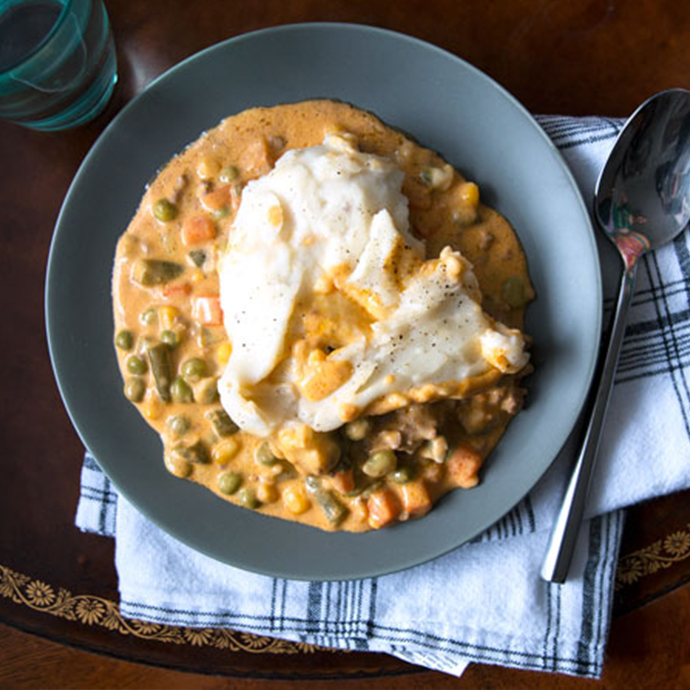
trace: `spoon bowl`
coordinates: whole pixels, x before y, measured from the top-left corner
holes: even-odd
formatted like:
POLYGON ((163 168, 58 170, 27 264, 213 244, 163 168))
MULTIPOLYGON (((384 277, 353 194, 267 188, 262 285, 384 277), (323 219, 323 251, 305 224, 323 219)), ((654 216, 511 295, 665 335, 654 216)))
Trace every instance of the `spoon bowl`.
POLYGON ((670 241, 684 229, 690 219, 690 92, 680 89, 674 89, 659 93, 641 105, 628 121, 619 136, 597 182, 595 190, 594 211, 599 226, 620 251, 626 267, 645 251, 657 248, 670 241))
POLYGON ((594 198, 594 214, 601 229, 616 246, 623 260, 623 268, 616 307, 600 377, 593 393, 593 402, 582 445, 553 528, 541 574, 546 581, 561 583, 566 579, 582 518, 613 383, 633 294, 638 260, 647 252, 658 248, 672 240, 685 229, 690 219, 690 90, 672 89, 656 94, 641 105, 629 119, 618 137, 596 184, 594 198))

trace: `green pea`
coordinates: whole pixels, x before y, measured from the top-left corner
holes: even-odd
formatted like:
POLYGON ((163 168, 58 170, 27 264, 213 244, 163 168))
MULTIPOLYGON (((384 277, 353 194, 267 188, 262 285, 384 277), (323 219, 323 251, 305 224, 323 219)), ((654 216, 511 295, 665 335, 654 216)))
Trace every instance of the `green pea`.
POLYGON ((238 490, 242 483, 242 477, 239 473, 233 472, 223 472, 217 476, 217 484, 219 489, 223 494, 230 495, 234 494, 238 490))
POLYGON ((177 477, 184 478, 188 477, 192 474, 193 468, 193 464, 180 456, 173 455, 169 463, 170 471, 177 477))
POLYGON ((133 402, 141 402, 144 397, 146 389, 146 385, 142 378, 135 377, 127 379, 124 387, 124 391, 126 398, 133 402))
POLYGON ((242 488, 237 494, 237 498, 239 503, 246 508, 255 509, 259 507, 260 503, 256 496, 255 491, 250 488, 242 488))
POLYGON ((387 449, 372 453, 362 467, 362 471, 368 476, 376 478, 382 477, 396 469, 397 463, 397 458, 395 454, 392 450, 387 449))
POLYGON ((162 342, 166 344, 170 349, 175 349, 179 345, 180 341, 179 335, 175 331, 169 330, 165 330, 161 332, 160 338, 162 342))
POLYGON ((239 178, 240 172, 236 166, 232 165, 229 165, 222 168, 219 175, 219 180, 223 183, 228 183, 234 181, 239 178))
POLYGON ((217 401, 219 397, 217 385, 218 381, 218 377, 209 377, 193 384, 194 400, 201 404, 211 404, 217 401))
POLYGON ((153 215, 162 222, 169 222, 175 219, 178 214, 178 210, 175 204, 164 198, 161 198, 154 203, 153 208, 153 215))
POLYGON ((170 388, 170 393, 174 402, 183 403, 190 403, 194 401, 193 392, 190 386, 183 378, 178 376, 173 381, 170 388))
POLYGON ((128 330, 122 330, 117 333, 115 340, 116 347, 123 350, 127 351, 132 349, 134 342, 134 336, 132 332, 128 330))
POLYGON ((135 355, 130 355, 126 361, 126 366, 129 373, 136 375, 141 375, 145 374, 148 368, 145 360, 135 355))
POLYGON ((366 437, 370 430, 371 426, 368 420, 364 419, 358 419, 345 425, 345 433, 348 438, 353 441, 361 441, 366 437))
POLYGON ((177 415, 172 417, 168 421, 168 425, 175 434, 179 436, 183 435, 189 430, 190 426, 190 422, 188 418, 182 415, 177 415))
POLYGON ((149 308, 140 314, 140 322, 144 325, 149 326, 153 326, 157 325, 158 321, 158 316, 156 308, 149 308))
POLYGON ((207 363, 202 358, 191 358, 182 364, 182 373, 184 377, 192 381, 197 381, 203 378, 207 375, 208 371, 207 363))
POLYGON ((230 214, 229 208, 226 206, 224 206, 214 212, 213 215, 216 220, 222 220, 228 217, 230 214))
POLYGON ((502 286, 502 296, 505 302, 510 306, 516 308, 523 306, 526 303, 525 286, 524 282, 520 276, 511 276, 505 280, 502 286))
POLYGON ((269 442, 263 442, 257 449, 255 456, 256 459, 259 464, 269 467, 274 465, 280 460, 272 453, 269 442))
POLYGON ((401 466, 394 471, 390 474, 390 478, 394 483, 399 484, 405 484, 412 480, 414 476, 412 469, 408 466, 401 466))

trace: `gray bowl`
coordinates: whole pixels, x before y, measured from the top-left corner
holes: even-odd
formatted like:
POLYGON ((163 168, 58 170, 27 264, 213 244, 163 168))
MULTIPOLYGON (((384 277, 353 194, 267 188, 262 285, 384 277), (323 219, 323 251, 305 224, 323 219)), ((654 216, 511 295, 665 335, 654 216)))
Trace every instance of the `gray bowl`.
POLYGON ((78 434, 122 494, 163 529, 191 547, 230 565, 270 575, 301 579, 348 579, 389 573, 431 560, 475 537, 512 508, 531 489, 553 461, 576 421, 592 377, 600 335, 602 297, 598 258, 588 216, 574 180, 556 149, 526 110, 490 78, 463 61, 429 44, 393 32, 355 25, 309 24, 272 28, 231 39, 195 55, 156 80, 115 118, 86 157, 67 195, 56 226, 47 272, 46 315, 51 359, 61 394, 78 434), (524 244, 538 298, 528 311, 527 331, 534 337, 534 365, 528 408, 518 416, 487 463, 479 488, 450 493, 425 519, 366 534, 332 534, 236 508, 196 485, 174 478, 163 467, 161 442, 123 395, 112 342, 111 273, 116 242, 134 214, 148 180, 167 160, 225 117, 249 108, 322 97, 340 99, 369 110, 438 152, 481 186, 483 199, 508 217, 524 244))

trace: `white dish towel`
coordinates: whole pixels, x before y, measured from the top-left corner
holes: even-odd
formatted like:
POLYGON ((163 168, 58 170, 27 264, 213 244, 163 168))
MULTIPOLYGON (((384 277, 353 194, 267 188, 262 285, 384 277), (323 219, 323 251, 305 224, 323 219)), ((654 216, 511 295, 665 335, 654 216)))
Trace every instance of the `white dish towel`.
MULTIPOLYGON (((473 662, 596 677, 602 673, 624 507, 647 498, 690 487, 690 250, 687 231, 677 241, 643 260, 638 277, 636 294, 587 513, 591 516, 583 525, 570 577, 566 585, 547 584, 538 577, 549 533, 574 453, 567 448, 541 482, 514 511, 477 540, 444 557, 399 574, 351 582, 299 582, 269 578, 226 566, 191 550, 154 526, 116 493, 91 456, 85 458, 76 524, 79 528, 115 538, 121 612, 125 616, 153 622, 204 628, 222 627, 331 647, 385 652, 426 667, 458 675, 473 662)), ((565 156, 587 199, 591 197, 595 179, 622 124, 618 119, 541 117, 542 126, 565 156)))

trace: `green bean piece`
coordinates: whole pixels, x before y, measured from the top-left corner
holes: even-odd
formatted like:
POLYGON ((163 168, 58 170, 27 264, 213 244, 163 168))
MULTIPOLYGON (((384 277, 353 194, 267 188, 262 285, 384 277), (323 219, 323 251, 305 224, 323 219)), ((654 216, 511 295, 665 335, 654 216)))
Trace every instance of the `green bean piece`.
POLYGON ((140 314, 139 319, 142 325, 151 326, 156 326, 158 323, 158 314, 156 308, 150 307, 140 314))
POLYGON ((127 351, 132 349, 134 342, 134 336, 132 332, 128 330, 121 330, 116 334, 115 343, 116 347, 123 350, 127 351))
POLYGON ((207 412, 205 416, 212 424, 216 433, 220 437, 226 437, 234 434, 239 431, 239 427, 224 410, 219 408, 207 412))
POLYGON ((138 377, 127 378, 124 388, 125 397, 132 402, 141 402, 145 396, 146 386, 144 380, 138 377))
POLYGON ((256 496, 254 489, 246 487, 240 490, 237 494, 237 498, 239 503, 244 507, 251 509, 255 509, 259 507, 260 503, 256 496))
POLYGON ((524 305, 527 301, 526 296, 525 284, 522 278, 518 276, 509 276, 503 283, 501 292, 504 301, 510 306, 514 308, 518 308, 524 305))
POLYGON ((239 473, 233 472, 223 472, 218 475, 217 480, 217 484, 219 489, 223 494, 230 495, 234 494, 238 490, 242 483, 242 477, 239 473))
POLYGON ((345 433, 348 438, 353 441, 360 441, 365 438, 371 429, 371 425, 369 421, 365 419, 358 419, 348 423, 345 427, 345 433))
POLYGON ((179 345, 180 341, 179 335, 175 331, 169 330, 162 331, 160 336, 162 342, 168 346, 171 350, 176 348, 179 345))
POLYGON ((169 222, 175 219, 178 214, 177 206, 167 199, 165 198, 160 198, 153 205, 152 210, 154 217, 162 222, 169 222))
POLYGON ((185 434, 189 430, 190 426, 190 420, 186 416, 180 415, 176 415, 168 419, 168 426, 176 435, 181 436, 185 434))
POLYGON ((170 402, 171 398, 171 390, 172 370, 170 362, 168 346, 162 343, 158 343, 149 347, 147 352, 157 392, 161 400, 165 402, 170 402))
POLYGON ((178 263, 165 260, 139 258, 133 265, 131 275, 132 279, 141 285, 146 287, 165 284, 180 276, 184 270, 184 266, 178 263))
POLYGON ((205 251, 197 249, 190 251, 188 255, 190 259, 195 266, 200 267, 205 263, 207 257, 205 251))
POLYGON ((190 403, 194 402, 193 392, 190 386, 183 378, 178 376, 173 381, 170 388, 170 393, 173 401, 179 403, 190 403))
POLYGON ((307 490, 314 498, 328 521, 335 527, 342 522, 348 513, 348 509, 336 499, 332 492, 323 489, 320 480, 316 477, 310 475, 305 478, 305 483, 307 490))
POLYGON ((390 478, 394 483, 399 484, 405 484, 411 481, 414 477, 414 473, 409 466, 400 466, 394 471, 390 474, 390 478))
POLYGON ((129 373, 136 375, 141 375, 145 374, 148 368, 145 361, 141 358, 135 355, 130 355, 126 361, 126 367, 129 373))
POLYGON ((273 453, 268 442, 264 441, 257 449, 255 454, 255 458, 258 463, 264 466, 269 467, 275 465, 279 460, 273 453))
POLYGON ((368 476, 375 478, 380 478, 395 470, 397 465, 397 458, 395 454, 392 450, 387 449, 372 453, 362 466, 362 472, 368 476))
POLYGON ((199 464, 209 464, 211 459, 207 448, 203 441, 199 440, 189 446, 179 445, 172 449, 174 453, 192 463, 199 464))
POLYGON ((197 381, 207 376, 208 370, 207 363, 203 359, 195 357, 185 361, 182 367, 182 375, 187 379, 191 381, 197 381))
POLYGON ((217 386, 218 378, 216 377, 209 377, 197 382, 193 383, 194 400, 201 404, 211 404, 217 402, 219 398, 219 395, 217 386))
POLYGON ((232 165, 229 165, 222 168, 220 172, 219 177, 220 182, 224 183, 228 183, 236 180, 239 178, 240 172, 236 166, 232 165))

